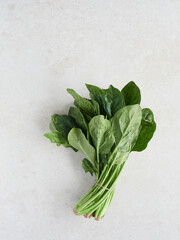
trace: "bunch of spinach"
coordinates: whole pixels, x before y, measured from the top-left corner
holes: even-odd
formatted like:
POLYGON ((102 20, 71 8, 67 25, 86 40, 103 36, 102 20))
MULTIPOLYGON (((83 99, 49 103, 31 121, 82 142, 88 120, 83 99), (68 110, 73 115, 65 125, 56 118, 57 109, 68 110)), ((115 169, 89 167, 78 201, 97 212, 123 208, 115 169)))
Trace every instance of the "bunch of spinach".
POLYGON ((67 89, 68 93, 74 98, 74 103, 75 107, 70 107, 68 115, 61 115, 55 114, 51 117, 50 128, 51 132, 44 134, 50 141, 58 146, 63 145, 66 147, 70 147, 75 151, 81 151, 87 157, 82 160, 82 166, 84 171, 96 176, 96 183, 88 193, 78 202, 74 208, 74 212, 78 215, 83 215, 87 217, 94 216, 96 220, 101 219, 105 214, 114 194, 114 189, 119 175, 131 151, 142 151, 146 148, 154 133, 156 128, 153 112, 148 108, 141 109, 140 105, 141 99, 141 95, 140 90, 135 83, 130 81, 121 91, 111 85, 106 90, 93 85, 85 84, 90 94, 90 100, 82 97, 72 89, 67 89))

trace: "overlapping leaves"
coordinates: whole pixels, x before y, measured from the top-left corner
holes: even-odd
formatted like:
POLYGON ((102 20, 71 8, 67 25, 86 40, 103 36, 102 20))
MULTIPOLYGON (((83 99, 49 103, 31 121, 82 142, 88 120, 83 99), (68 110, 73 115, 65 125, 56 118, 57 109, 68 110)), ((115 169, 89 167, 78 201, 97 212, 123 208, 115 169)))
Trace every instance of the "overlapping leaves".
POLYGON ((110 85, 108 89, 102 89, 94 85, 86 84, 86 86, 89 91, 91 99, 87 99, 81 96, 72 89, 67 89, 68 93, 74 98, 74 103, 75 107, 70 107, 68 115, 61 115, 55 114, 51 117, 50 128, 51 132, 44 135, 53 143, 55 143, 59 146, 62 145, 73 148, 73 150, 83 152, 87 158, 83 159, 82 166, 86 172, 95 173, 96 175, 98 171, 102 171, 104 166, 113 158, 115 164, 123 163, 123 161, 131 151, 140 151, 144 150, 151 139, 156 128, 156 125, 152 111, 148 108, 142 109, 140 108, 141 95, 140 90, 134 82, 129 82, 121 91, 111 85, 110 85))

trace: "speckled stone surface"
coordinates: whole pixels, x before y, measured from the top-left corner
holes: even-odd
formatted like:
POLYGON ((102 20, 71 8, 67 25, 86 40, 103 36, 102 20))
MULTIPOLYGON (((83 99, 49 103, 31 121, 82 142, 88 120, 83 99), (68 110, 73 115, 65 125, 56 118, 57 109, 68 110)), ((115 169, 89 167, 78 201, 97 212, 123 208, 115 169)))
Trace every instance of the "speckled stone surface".
POLYGON ((180 170, 180 149, 179 145, 180 131, 180 0, 164 0, 150 1, 136 0, 132 1, 110 0, 0 0, 0 125, 1 129, 0 146, 0 240, 7 240, 107 240, 180 240, 180 234, 180 170), (126 164, 119 179, 113 201, 104 219, 98 222, 80 217, 75 216, 72 211, 75 204, 89 189, 95 181, 89 174, 85 174, 80 166, 83 155, 62 147, 58 148, 42 136, 47 131, 50 117, 53 113, 66 113, 73 100, 66 92, 67 87, 73 88, 81 94, 88 97, 84 83, 96 84, 105 89, 110 83, 119 88, 123 87, 128 81, 135 81, 142 91, 142 106, 153 109, 157 124, 157 131, 147 150, 141 153, 132 153, 126 164))

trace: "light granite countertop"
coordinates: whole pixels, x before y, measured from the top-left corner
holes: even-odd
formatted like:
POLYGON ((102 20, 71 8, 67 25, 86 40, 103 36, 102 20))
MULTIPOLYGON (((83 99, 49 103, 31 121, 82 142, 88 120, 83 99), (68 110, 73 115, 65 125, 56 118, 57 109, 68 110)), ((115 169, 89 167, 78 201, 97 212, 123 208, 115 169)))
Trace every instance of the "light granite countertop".
POLYGON ((0 240, 7 240, 116 240, 180 240, 180 235, 180 84, 180 0, 162 0, 150 1, 136 0, 132 1, 112 0, 0 0, 0 125, 1 129, 0 152, 0 240), (48 129, 50 117, 53 113, 66 113, 73 100, 70 95, 66 92, 66 88, 72 88, 87 98, 88 94, 84 84, 89 83, 105 88, 111 84, 120 89, 129 81, 135 81, 142 91, 142 107, 149 107, 153 110, 157 124, 157 131, 147 150, 141 153, 132 153, 127 162, 118 181, 113 201, 104 219, 98 222, 93 220, 75 216, 72 210, 75 204, 89 189, 95 181, 89 174, 85 174, 81 166, 82 154, 51 144, 43 135, 48 129))

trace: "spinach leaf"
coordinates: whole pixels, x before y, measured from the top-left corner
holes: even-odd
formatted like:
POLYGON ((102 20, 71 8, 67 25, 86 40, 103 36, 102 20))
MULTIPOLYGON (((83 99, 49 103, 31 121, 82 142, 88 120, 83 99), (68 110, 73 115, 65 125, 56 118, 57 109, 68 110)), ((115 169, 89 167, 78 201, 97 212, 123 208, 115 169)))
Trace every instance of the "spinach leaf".
POLYGON ((93 165, 88 159, 84 158, 82 161, 82 166, 85 172, 87 173, 88 171, 92 176, 94 172, 95 174, 96 172, 96 170, 93 165))
POLYGON ((68 137, 68 141, 74 148, 79 150, 80 151, 84 153, 91 162, 93 164, 95 164, 96 154, 96 152, 94 148, 88 141, 83 133, 81 129, 77 128, 74 128, 69 132, 68 137))
POLYGON ((88 123, 91 121, 92 117, 91 118, 88 114, 84 113, 83 114, 85 117, 88 123))
POLYGON ((96 103, 96 101, 92 99, 92 103, 94 107, 94 110, 96 115, 100 115, 100 107, 98 103, 97 101, 96 103))
POLYGON ((75 105, 80 107, 84 112, 90 116, 94 116, 95 114, 94 106, 93 105, 89 100, 82 97, 72 89, 67 89, 67 91, 75 100, 75 105))
POLYGON ((142 151, 146 148, 148 143, 151 139, 152 138, 154 133, 156 129, 156 124, 154 120, 154 116, 152 111, 148 108, 144 108, 142 111, 142 115, 141 128, 137 141, 132 151, 142 151))
POLYGON ((87 89, 89 90, 91 99, 96 101, 99 105, 100 106, 100 110, 101 114, 103 114, 103 110, 104 112, 105 113, 104 109, 103 108, 102 99, 101 95, 102 97, 102 89, 96 86, 88 84, 86 84, 87 89))
POLYGON ((117 111, 125 106, 125 103, 124 98, 121 92, 116 88, 111 85, 110 85, 108 89, 104 89, 103 92, 103 96, 102 101, 103 99, 103 105, 109 119, 110 118, 117 112, 117 111))
POLYGON ((87 130, 88 126, 87 125, 86 120, 79 108, 71 107, 70 107, 68 115, 73 118, 74 118, 74 119, 79 126, 83 128, 81 129, 83 129, 87 130))
POLYGON ((111 124, 112 123, 108 120, 106 118, 105 120, 103 115, 100 115, 93 117, 89 124, 89 131, 92 138, 94 144, 97 150, 97 153, 104 154, 108 154, 110 151, 114 143, 114 137, 112 133, 111 124))
POLYGON ((130 152, 134 146, 137 140, 140 131, 140 127, 142 118, 142 112, 141 107, 137 104, 138 105, 133 105, 127 106, 121 109, 115 114, 111 120, 112 122, 112 128, 115 139, 115 143, 116 149, 115 147, 114 153, 121 152, 130 152))
POLYGON ((141 95, 140 90, 136 84, 132 81, 128 83, 121 91, 124 97, 126 105, 140 104, 141 100, 141 95))
POLYGON ((127 159, 130 153, 130 151, 126 152, 119 151, 121 152, 116 152, 116 154, 114 154, 114 156, 113 163, 119 165, 124 164, 127 159))
POLYGON ((67 140, 67 139, 63 137, 62 133, 58 132, 50 132, 43 135, 48 138, 52 143, 56 143, 57 146, 64 145, 66 147, 70 147, 70 145, 67 140))
POLYGON ((65 137, 67 139, 68 134, 71 129, 75 127, 77 127, 77 125, 72 117, 65 115, 61 115, 55 114, 51 117, 51 121, 49 126, 51 131, 53 132, 56 131, 60 132, 64 138, 65 137))
POLYGON ((125 103, 124 98, 121 92, 116 88, 111 85, 110 85, 108 89, 101 89, 97 87, 92 85, 86 84, 86 86, 88 89, 90 93, 90 97, 94 100, 98 102, 101 110, 101 112, 103 115, 107 115, 108 118, 110 118, 120 109, 125 106, 125 103))

